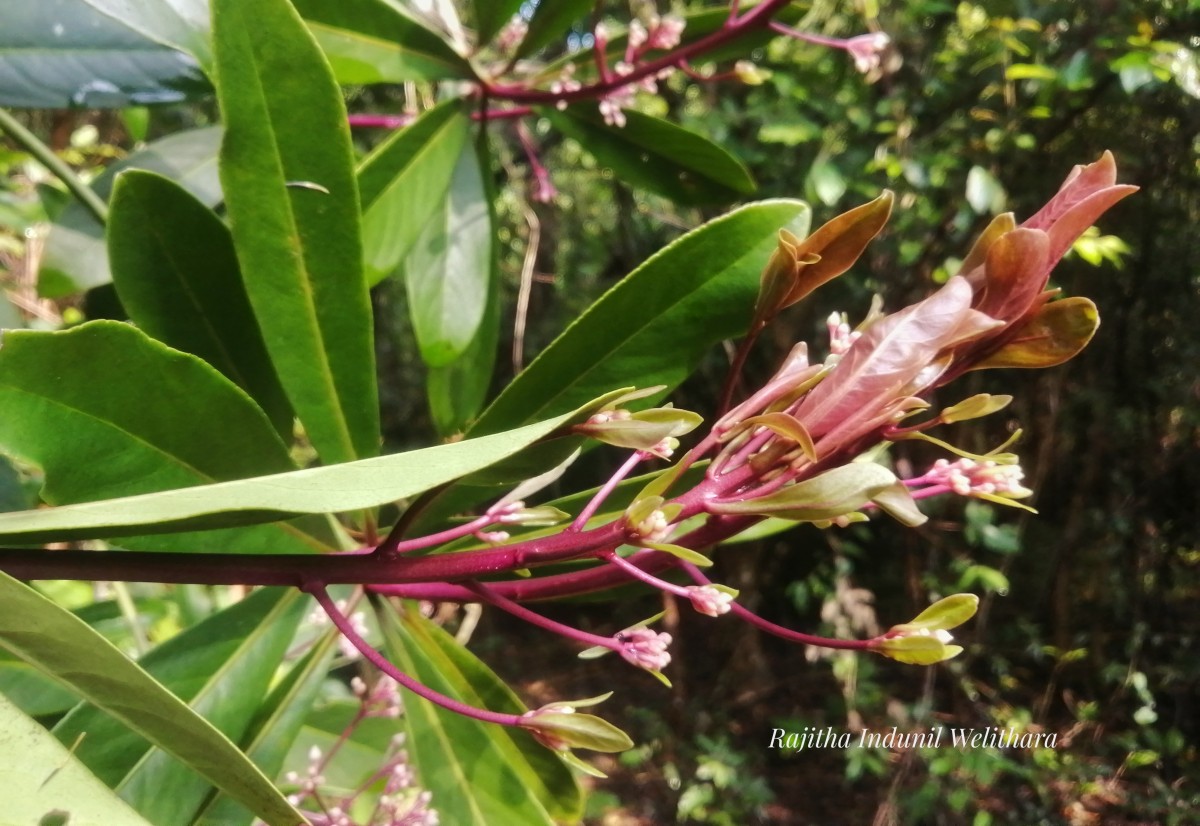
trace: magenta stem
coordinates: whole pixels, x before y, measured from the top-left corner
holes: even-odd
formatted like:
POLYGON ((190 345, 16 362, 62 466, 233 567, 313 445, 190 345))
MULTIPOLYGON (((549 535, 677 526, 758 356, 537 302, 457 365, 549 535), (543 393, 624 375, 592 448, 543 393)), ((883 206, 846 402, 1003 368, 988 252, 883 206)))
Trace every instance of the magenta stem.
POLYGON ((355 630, 352 624, 329 596, 324 583, 312 581, 304 584, 301 589, 312 594, 337 628, 365 658, 387 675, 412 692, 448 710, 483 721, 511 726, 520 725, 521 719, 519 715, 498 713, 465 704, 424 685, 398 669, 363 639, 355 630))
POLYGON ((611 638, 589 633, 555 621, 536 613, 505 596, 492 587, 479 582, 470 582, 462 586, 483 601, 531 624, 589 646, 602 646, 617 651, 619 645, 611 638))
POLYGON ((775 21, 771 21, 768 26, 775 32, 806 42, 831 48, 846 49, 846 42, 842 39, 823 36, 804 32, 775 21))
MULTIPOLYGON (((731 612, 762 630, 787 640, 820 647, 843 650, 870 650, 871 640, 844 640, 807 634, 782 627, 759 616, 735 601, 730 604, 731 612)), ((693 564, 681 560, 681 566, 699 585, 712 585, 711 581, 693 564)))
POLYGON ((497 517, 488 513, 465 524, 429 535, 401 541, 394 530, 373 552, 380 556, 397 555, 432 547, 471 535, 498 522, 497 517))
POLYGON ((647 455, 644 451, 637 451, 624 462, 607 482, 596 493, 566 530, 568 532, 580 532, 603 503, 623 479, 628 476, 639 463, 644 460, 647 455))
POLYGON ((633 578, 637 579, 653 587, 687 599, 688 593, 685 588, 673 584, 659 578, 643 570, 635 564, 613 552, 608 552, 601 555, 600 558, 623 570, 633 578))
POLYGON ((600 81, 573 91, 556 93, 547 91, 531 90, 519 84, 484 84, 483 90, 486 97, 521 103, 545 103, 570 102, 598 98, 671 68, 680 60, 686 60, 719 47, 756 28, 766 28, 771 22, 771 18, 789 4, 792 0, 766 0, 732 23, 668 53, 659 58, 636 67, 630 74, 608 79, 602 77, 600 81))

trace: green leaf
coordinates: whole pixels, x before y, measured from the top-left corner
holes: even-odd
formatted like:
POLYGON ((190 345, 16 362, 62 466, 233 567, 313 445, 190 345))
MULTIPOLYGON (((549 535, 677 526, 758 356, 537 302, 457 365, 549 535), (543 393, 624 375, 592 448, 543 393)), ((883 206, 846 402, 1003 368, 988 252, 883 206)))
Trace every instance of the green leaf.
MULTIPOLYGON (((268 777, 276 776, 284 765, 288 752, 302 730, 303 725, 327 678, 330 663, 337 652, 338 632, 331 627, 273 689, 259 710, 258 717, 240 743, 244 751, 268 777)), ((213 795, 194 820, 197 826, 230 826, 234 824, 250 824, 253 817, 251 812, 229 797, 213 795)))
POLYGON ((943 598, 932 604, 911 621, 897 627, 913 631, 924 629, 931 631, 952 629, 964 623, 973 617, 978 609, 979 599, 975 594, 960 593, 943 598))
POLYGON ((982 393, 972 396, 958 403, 944 409, 938 417, 943 423, 951 423, 969 420, 986 416, 1003 409, 1011 403, 1013 397, 1008 395, 994 395, 982 393))
MULTIPOLYGON (((43 297, 60 298, 76 292, 109 283, 111 278, 104 228, 90 211, 73 199, 55 221, 48 236, 39 271, 38 291, 43 297)), ((222 200, 217 168, 217 158, 222 132, 218 126, 177 133, 153 142, 128 157, 109 166, 91 185, 97 194, 106 199, 112 190, 117 174, 125 169, 143 169, 159 173, 173 180, 206 205, 212 207, 222 200)))
POLYGON ((21 583, 0 572, 0 645, 58 680, 188 766, 246 806, 271 825, 290 826, 301 821, 299 814, 228 738, 79 619, 21 583))
POLYGON ((478 157, 473 146, 467 146, 458 158, 445 196, 421 231, 403 263, 403 270, 414 331, 423 361, 431 367, 445 367, 465 353, 482 324, 485 315, 494 256, 491 214, 478 157))
POLYGON ((108 230, 108 244, 115 288, 130 318, 145 332, 170 346, 202 358, 249 394, 266 413, 283 439, 292 440, 292 412, 272 366, 244 289, 230 232, 217 216, 180 186, 154 173, 132 170, 122 174, 113 192, 108 230))
POLYGON ((493 256, 488 281, 484 317, 474 337, 460 357, 446 366, 431 368, 427 372, 426 388, 431 414, 439 434, 447 436, 464 431, 485 405, 496 361, 500 335, 501 305, 498 260, 493 256))
POLYGON ((392 273, 405 257, 444 199, 469 132, 469 121, 461 101, 450 100, 428 111, 407 127, 398 130, 363 160, 358 169, 358 182, 363 212, 364 260, 370 284, 374 285, 392 273))
POLYGON ((699 567, 711 567, 713 563, 711 559, 696 551, 680 546, 668 543, 645 542, 644 547, 669 554, 699 567))
POLYGON ((824 472, 809 479, 790 485, 770 494, 753 499, 710 503, 710 509, 716 513, 775 516, 801 521, 815 521, 832 519, 859 509, 880 493, 892 487, 897 480, 892 472, 880 465, 869 462, 854 462, 824 472))
POLYGON ((635 413, 629 418, 597 423, 590 422, 576 426, 575 431, 609 445, 638 450, 651 450, 665 440, 681 436, 693 430, 702 423, 702 417, 692 412, 671 407, 653 408, 635 413))
POLYGON ((870 649, 884 656, 902 663, 918 665, 932 665, 955 657, 963 651, 962 647, 955 645, 948 645, 933 636, 905 636, 879 640, 870 649))
POLYGON ((796 444, 810 461, 815 464, 818 458, 813 440, 804 424, 793 416, 784 412, 778 411, 753 416, 740 422, 738 427, 732 430, 726 435, 725 440, 743 431, 744 428, 765 427, 796 444))
POLYGON ((828 206, 834 205, 846 192, 847 184, 837 165, 827 160, 817 161, 810 169, 806 183, 818 200, 828 206))
POLYGON ((1010 340, 1000 349, 972 367, 972 369, 1009 368, 1041 368, 1055 366, 1072 358, 1082 350, 1091 339, 1099 325, 1099 315, 1094 303, 1089 299, 1082 297, 1069 297, 1043 305, 1036 313, 1027 319, 1014 331, 1010 340))
POLYGON ((523 0, 473 0, 472 5, 474 12, 474 23, 477 36, 477 44, 482 45, 489 41, 520 11, 523 0))
MULTIPOLYGON (((0 363, 0 450, 38 464, 46 475, 41 497, 51 505, 66 505, 294 470, 288 451, 260 409, 213 368, 196 357, 170 349, 127 324, 99 320, 62 332, 7 331, 4 337, 0 363)), ((249 531, 229 531, 204 537, 201 545, 232 552, 301 552, 328 548, 337 541, 323 520, 307 520, 301 525, 277 525, 249 531)), ((105 530, 104 505, 78 505, 94 517, 92 537, 137 534, 128 530, 111 534, 105 530)), ((198 538, 182 536, 154 542, 159 550, 197 550, 198 538)), ((59 514, 55 509, 22 512, 27 516, 59 514)), ((127 524, 128 515, 112 511, 108 517, 127 524)), ((185 501, 197 496, 194 491, 176 491, 185 501)), ((7 515, 19 525, 21 512, 7 515)))
POLYGON ((757 293, 760 270, 776 246, 778 229, 784 226, 805 235, 810 212, 800 201, 778 200, 751 204, 712 221, 674 241, 619 282, 592 305, 511 382, 471 429, 472 434, 494 432, 575 407, 602 392, 625 385, 635 375, 640 386, 662 385, 661 398, 688 375, 708 348, 721 340, 741 334, 749 322, 757 293))
POLYGON ((536 4, 525 36, 517 51, 516 57, 526 57, 558 38, 565 40, 573 25, 583 19, 594 6, 594 0, 555 0, 551 2, 540 2, 536 4))
POLYGON ((1043 80, 1052 81, 1058 78, 1058 73, 1054 68, 1039 64, 1022 64, 1009 65, 1005 71, 1005 80, 1043 80))
POLYGON ((0 105, 30 108, 118 108, 141 104, 176 102, 208 91, 208 85, 195 62, 97 11, 84 0, 50 0, 6 9, 4 25, 0 30, 0 105))
POLYGON ((213 0, 218 95, 227 130, 221 153, 221 176, 234 239, 246 288, 278 375, 314 447, 325 463, 342 462, 378 454, 379 421, 370 302, 363 270, 359 208, 346 110, 332 72, 294 9, 284 0, 213 0), (320 188, 288 187, 289 182, 314 183, 320 188))
POLYGON ((878 508, 907 527, 917 527, 928 521, 928 517, 922 513, 907 486, 902 482, 898 480, 891 485, 875 493, 871 500, 878 508))
POLYGON ((560 131, 576 140, 604 166, 611 167, 621 180, 655 192, 678 203, 687 205, 729 202, 755 191, 755 183, 742 163, 723 148, 705 137, 664 120, 630 110, 625 112, 626 124, 620 127, 606 125, 596 111, 593 103, 572 106, 562 112, 551 108, 539 110, 560 131))
MULTIPOLYGON (((426 393, 432 418, 440 435, 447 436, 462 433, 478 415, 487 402, 499 349, 502 306, 501 282, 498 245, 494 237, 489 239, 490 256, 483 318, 474 336, 460 357, 442 367, 429 367, 426 378, 426 393)), ((497 226, 496 206, 497 194, 495 184, 484 174, 485 193, 492 227, 497 226)), ((490 161, 485 135, 481 132, 475 146, 481 168, 486 169, 490 161)))
POLYGON ((208 4, 205 0, 86 0, 87 4, 155 42, 172 47, 191 54, 207 70, 211 69, 212 62, 208 4))
POLYGON ((549 738, 562 743, 572 748, 581 748, 603 752, 619 752, 632 748, 633 743, 626 733, 607 721, 593 715, 570 712, 549 712, 538 715, 529 722, 528 726, 538 731, 549 738))
MULTIPOLYGON (((263 588, 244 600, 190 628, 142 657, 138 665, 234 742, 242 738, 259 709, 309 603, 297 590, 263 588)), ((53 731, 66 744, 85 734, 75 754, 133 806, 157 826, 183 826, 191 823, 210 792, 210 784, 192 770, 159 751, 95 706, 82 705, 71 711, 53 731)))
POLYGON ((405 14, 397 4, 383 0, 293 0, 293 4, 303 18, 328 59, 339 83, 353 85, 453 78, 472 78, 474 74, 469 63, 435 32, 405 14))
POLYGON ((72 826, 150 826, 141 817, 94 776, 53 736, 0 694, 0 753, 12 757, 0 763, 0 788, 5 789, 4 822, 13 826, 38 826, 57 814, 72 826))
POLYGON ((995 242, 1008 233, 1016 229, 1016 224, 1013 212, 999 214, 992 219, 977 239, 960 266, 959 274, 966 275, 985 263, 988 252, 995 242))
MULTIPOLYGON (((57 539, 168 532, 270 521, 298 513, 334 513, 361 510, 407 498, 481 469, 517 453, 569 423, 585 418, 605 397, 576 411, 511 431, 390 456, 204 486, 38 510, 0 514, 0 539, 7 541, 50 541, 57 539)), ((236 550, 247 545, 240 540, 247 530, 228 531, 230 539, 224 545, 217 540, 225 534, 206 535, 203 540, 222 550, 236 550)), ((258 537, 273 537, 274 545, 261 538, 253 549, 282 551, 280 529, 272 527, 258 537)), ((155 540, 156 547, 182 545, 162 537, 155 540)), ((0 349, 0 376, 4 358, 13 345, 0 349)), ((75 468, 77 456, 68 452, 65 456, 75 468)), ((0 439, 7 420, 0 417, 0 439)))
MULTIPOLYGON (((550 824, 553 819, 576 821, 582 813, 582 793, 570 772, 553 753, 538 744, 524 731, 481 722, 437 707, 405 691, 405 723, 409 732, 408 746, 423 786, 430 791, 443 821, 460 825, 501 823, 550 824)), ((428 686, 470 704, 505 713, 520 714, 527 710, 498 676, 410 605, 401 615, 385 608, 381 621, 390 657, 400 668, 428 686)))

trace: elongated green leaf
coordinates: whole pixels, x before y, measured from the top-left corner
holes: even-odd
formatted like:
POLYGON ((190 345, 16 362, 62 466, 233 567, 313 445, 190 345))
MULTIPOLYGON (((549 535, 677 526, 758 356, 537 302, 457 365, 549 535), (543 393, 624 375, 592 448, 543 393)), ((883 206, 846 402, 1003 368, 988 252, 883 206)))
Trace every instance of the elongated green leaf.
MULTIPOLYGON (((444 710, 406 692, 404 721, 409 733, 409 748, 423 785, 431 791, 443 821, 464 825, 497 823, 552 824, 551 816, 574 819, 580 815, 580 791, 569 770, 550 751, 538 745, 527 733, 481 722, 444 710)), ((398 666, 430 687, 468 703, 507 713, 521 714, 527 709, 487 667, 411 608, 397 616, 388 607, 381 620, 389 653, 398 666)))
MULTIPOLYGON (((64 332, 11 331, 4 334, 0 365, 0 449, 39 465, 46 475, 41 497, 49 504, 64 505, 294 470, 288 451, 260 409, 207 363, 154 341, 127 324, 98 320, 64 332)), ((204 540, 230 552, 300 552, 328 547, 337 540, 321 520, 307 520, 301 525, 281 525, 211 535, 204 540)), ((177 537, 154 544, 160 549, 196 549, 196 537, 177 537)), ((102 529, 90 535, 108 536, 102 529)))
POLYGON ((181 101, 209 89, 195 61, 98 12, 84 0, 47 0, 23 4, 19 10, 6 5, 0 36, 0 105, 36 108, 110 108, 181 101))
POLYGON ((218 95, 227 131, 221 153, 221 176, 243 279, 278 375, 314 447, 325 462, 342 462, 378 454, 379 423, 370 304, 363 270, 359 208, 346 112, 331 70, 294 9, 284 0, 213 0, 218 95), (288 187, 291 182, 317 185, 288 187))
POLYGON ((363 212, 364 259, 369 282, 373 285, 392 273, 408 253, 442 201, 467 138, 469 121, 460 101, 448 101, 432 109, 383 143, 362 162, 357 173, 363 212))
POLYGON ((293 0, 293 4, 305 20, 327 56, 339 82, 345 84, 397 83, 406 81, 472 77, 473 73, 468 62, 436 33, 402 12, 398 5, 384 0, 293 0))
MULTIPOLYGON (((314 645, 301 661, 297 663, 271 692, 259 711, 259 715, 241 744, 244 751, 269 778, 278 774, 291 747, 297 738, 326 678, 330 662, 337 651, 336 642, 340 635, 332 627, 314 645)), ((231 826, 251 823, 253 816, 249 810, 229 797, 213 795, 194 821, 199 826, 231 826)))
MULTIPOLYGON (((308 605, 304 595, 287 589, 263 589, 241 602, 195 625, 143 657, 137 664, 231 740, 240 740, 254 719, 308 605)), ((124 799, 157 826, 189 824, 209 794, 210 784, 189 768, 170 758, 95 706, 84 705, 75 709, 53 729, 65 744, 86 733, 75 754, 103 780, 113 785, 124 799)))
POLYGON ((649 406, 684 379, 709 347, 723 339, 741 334, 749 322, 757 293, 760 270, 776 245, 777 231, 784 226, 799 236, 806 233, 810 214, 808 207, 800 201, 776 200, 746 206, 708 223, 665 247, 606 293, 556 339, 493 402, 470 432, 476 434, 493 432, 576 406, 599 393, 627 383, 631 376, 643 387, 663 385, 666 390, 646 400, 649 406))
POLYGON ((44 671, 187 765, 252 810, 267 823, 290 826, 302 820, 284 798, 229 739, 79 619, 16 580, 0 572, 0 645, 44 671))
POLYGON ((472 4, 474 12, 474 21, 478 44, 482 45, 491 40, 520 10, 523 0, 475 0, 472 4))
MULTIPOLYGON (((73 200, 53 224, 40 265, 38 289, 42 297, 57 298, 108 283, 111 279, 103 227, 94 215, 73 200)), ((174 134, 151 143, 143 149, 112 165, 93 182, 93 190, 107 200, 119 172, 128 169, 143 169, 159 173, 175 181, 207 206, 215 206, 222 198, 217 169, 217 158, 222 132, 219 127, 209 127, 174 134)))
POLYGON ((517 52, 517 57, 527 57, 556 39, 565 40, 572 24, 581 21, 594 6, 593 0, 554 0, 554 2, 540 2, 535 7, 525 36, 517 52))
MULTIPOLYGON (((603 397, 576 411, 507 432, 391 456, 236 481, 38 510, 0 514, 0 539, 11 542, 168 532, 270 521, 292 514, 320 514, 361 510, 413 496, 486 467, 519 452, 568 423, 581 420, 608 398, 603 397)), ((229 531, 229 545, 217 545, 219 549, 247 547, 239 538, 243 531, 229 531)), ((179 544, 166 538, 155 539, 156 546, 179 544)), ((4 356, 11 345, 0 348, 0 375, 4 356)), ((282 534, 276 528, 262 528, 278 539, 282 534)), ((264 550, 261 539, 254 549, 264 550)), ((5 423, 0 417, 0 435, 5 423)))
POLYGON ((265 410, 281 437, 291 440, 292 412, 272 366, 243 287, 230 232, 215 214, 178 185, 154 173, 132 170, 120 176, 111 201, 108 240, 114 283, 123 306, 140 328, 166 344, 204 359, 245 391, 265 410))
POLYGON ((92 7, 156 42, 187 52, 196 58, 206 69, 211 68, 211 49, 208 4, 206 0, 85 0, 92 7))
POLYGON ((700 204, 731 201, 754 191, 756 185, 744 166, 724 148, 702 136, 664 120, 634 111, 627 111, 625 126, 607 126, 599 116, 593 104, 579 104, 560 112, 555 109, 540 110, 558 130, 575 139, 603 165, 611 167, 621 180, 653 191, 681 204, 700 204))
POLYGON ((445 197, 425 225, 403 264, 414 330, 423 360, 431 367, 444 367, 464 354, 482 324, 489 292, 488 287, 494 255, 492 246, 495 235, 479 162, 474 147, 468 145, 458 159, 445 197))
POLYGON ((0 694, 0 753, 8 758, 0 762, 0 785, 5 791, 4 822, 13 826, 36 826, 57 815, 60 822, 78 826, 150 826, 141 817, 94 776, 54 737, 0 694))
MULTIPOLYGON (((430 367, 427 373, 426 392, 432 417, 438 432, 444 436, 462 433, 484 407, 487 401, 499 347, 502 304, 498 248, 493 236, 487 240, 490 251, 483 318, 474 336, 460 357, 443 367, 430 367)), ((489 176, 483 175, 483 182, 490 223, 494 228, 497 220, 495 207, 497 194, 489 176)), ((475 147, 480 167, 485 169, 489 157, 485 138, 482 134, 475 147)))
POLYGON ((463 431, 485 406, 496 360, 500 329, 501 307, 498 262, 493 255, 487 286, 487 295, 483 319, 474 337, 459 358, 443 367, 430 368, 427 374, 426 390, 432 417, 439 434, 446 436, 463 431))

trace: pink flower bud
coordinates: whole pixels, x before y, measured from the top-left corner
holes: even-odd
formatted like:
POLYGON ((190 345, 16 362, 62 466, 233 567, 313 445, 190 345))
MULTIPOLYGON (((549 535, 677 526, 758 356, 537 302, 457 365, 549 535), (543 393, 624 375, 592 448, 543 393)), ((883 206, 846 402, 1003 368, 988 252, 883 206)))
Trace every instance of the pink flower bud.
POLYGON ((722 591, 712 586, 690 586, 685 589, 695 610, 708 616, 715 617, 722 615, 730 611, 733 598, 731 594, 722 591))
POLYGON ((845 49, 854 58, 855 68, 860 72, 866 74, 879 67, 883 53, 891 42, 889 36, 882 32, 875 32, 854 37, 845 41, 845 49))
POLYGON ((661 671, 670 663, 670 655, 667 650, 672 640, 669 634, 662 632, 656 632, 647 628, 639 628, 619 633, 614 637, 620 645, 619 652, 623 658, 635 666, 652 671, 661 671))

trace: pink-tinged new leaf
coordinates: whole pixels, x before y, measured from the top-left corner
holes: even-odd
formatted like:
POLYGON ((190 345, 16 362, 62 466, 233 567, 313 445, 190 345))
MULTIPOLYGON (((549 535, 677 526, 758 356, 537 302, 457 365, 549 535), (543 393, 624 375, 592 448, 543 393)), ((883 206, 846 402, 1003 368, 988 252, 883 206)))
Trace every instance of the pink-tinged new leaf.
POLYGON ((835 429, 852 434, 900 395, 910 395, 902 392, 953 338, 968 313, 973 296, 970 285, 962 277, 956 277, 924 301, 882 319, 865 331, 826 378, 810 392, 795 414, 818 440, 835 429))
POLYGON ((743 421, 742 425, 748 428, 762 426, 791 441, 801 448, 806 457, 815 464, 818 458, 811 435, 801 422, 794 417, 784 412, 771 412, 751 417, 743 421))
POLYGON ((1079 236, 1115 203, 1138 190, 1135 186, 1116 184, 1116 164, 1111 152, 1106 151, 1097 162, 1084 166, 1076 166, 1056 195, 1040 210, 1021 225, 1026 228, 1045 230, 1050 239, 1048 266, 1052 267, 1065 253, 1079 236))
POLYGON ((885 190, 878 198, 834 218, 803 240, 795 250, 801 264, 798 268, 796 282, 782 306, 786 307, 795 304, 824 284, 846 272, 859 258, 870 241, 880 232, 890 216, 894 198, 893 192, 885 190), (812 256, 820 256, 813 262, 812 256))
POLYGON ((1015 330, 1012 338, 1000 349, 971 368, 978 369, 1010 367, 1023 368, 1041 368, 1055 366, 1069 360, 1084 348, 1099 326, 1099 315, 1093 302, 1083 297, 1073 297, 1045 304, 1015 330))
MULTIPOLYGON (((997 215, 983 231, 963 261, 958 274, 970 277, 975 269, 983 265, 990 247, 1000 237, 1016 228, 1015 216, 1010 212, 997 215)), ((977 278, 971 278, 973 285, 977 278)), ((981 273, 978 278, 983 278, 981 273)))
POLYGON ((1009 322, 1015 321, 1023 316, 1044 287, 1049 269, 1048 256, 1050 240, 1046 232, 1034 229, 1018 228, 996 239, 987 252, 983 283, 974 306, 978 310, 994 318, 1009 322))

